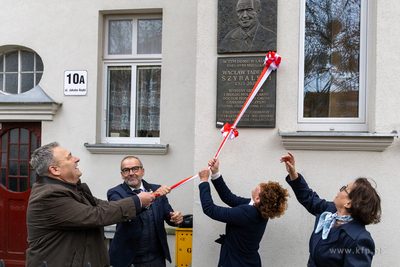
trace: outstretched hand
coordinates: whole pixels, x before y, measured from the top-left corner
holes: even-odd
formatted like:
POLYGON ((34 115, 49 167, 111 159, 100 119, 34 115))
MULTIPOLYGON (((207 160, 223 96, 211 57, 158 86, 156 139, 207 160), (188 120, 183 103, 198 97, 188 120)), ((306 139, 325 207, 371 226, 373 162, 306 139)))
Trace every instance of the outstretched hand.
POLYGON ((211 169, 212 174, 218 173, 219 171, 219 162, 218 158, 215 158, 215 157, 210 160, 209 160, 208 164, 210 167, 210 171, 211 169))
POLYGON ((294 155, 290 152, 288 152, 288 155, 285 155, 281 157, 280 161, 281 163, 284 162, 286 167, 287 172, 288 172, 291 179, 292 180, 296 180, 294 179, 298 178, 298 173, 296 172, 295 165, 295 160, 294 155))
POLYGON ((160 196, 165 196, 167 194, 171 192, 171 188, 165 185, 164 185, 160 187, 154 192, 154 193, 155 198, 162 197, 160 196))
POLYGON ((200 181, 203 182, 207 182, 210 175, 210 171, 208 167, 205 168, 199 172, 200 181))

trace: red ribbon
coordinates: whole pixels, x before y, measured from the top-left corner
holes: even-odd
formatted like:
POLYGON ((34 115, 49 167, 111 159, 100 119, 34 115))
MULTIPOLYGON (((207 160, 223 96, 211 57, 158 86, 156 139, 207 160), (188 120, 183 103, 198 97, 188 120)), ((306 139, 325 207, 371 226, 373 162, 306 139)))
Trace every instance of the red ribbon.
POLYGON ((281 57, 275 52, 268 52, 265 59, 264 63, 265 65, 273 70, 274 70, 278 69, 281 62, 281 57))
POLYGON ((228 138, 229 139, 231 140, 237 137, 239 134, 235 127, 232 126, 234 125, 231 125, 227 123, 226 123, 222 129, 221 128, 221 132, 225 138, 226 136, 226 135, 230 134, 228 138), (232 129, 232 134, 231 132, 232 129))

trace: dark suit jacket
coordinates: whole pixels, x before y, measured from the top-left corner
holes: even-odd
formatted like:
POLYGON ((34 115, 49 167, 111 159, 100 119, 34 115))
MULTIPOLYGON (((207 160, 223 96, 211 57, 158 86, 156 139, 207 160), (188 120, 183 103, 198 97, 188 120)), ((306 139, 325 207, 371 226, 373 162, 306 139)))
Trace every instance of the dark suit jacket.
POLYGON ((109 202, 93 197, 88 186, 79 180, 77 184, 69 183, 47 177, 40 177, 38 182, 33 185, 29 200, 27 214, 27 226, 29 247, 26 252, 26 266, 31 267, 41 266, 45 260, 48 266, 67 267, 80 267, 87 266, 88 261, 93 266, 105 267, 110 265, 107 249, 104 238, 104 226, 131 219, 136 216, 136 210, 140 208, 140 200, 136 196, 116 202, 109 202))
POLYGON ((232 194, 221 176, 217 179, 212 181, 222 201, 233 208, 216 206, 213 202, 210 192, 210 186, 208 182, 199 183, 200 195, 203 211, 206 215, 215 220, 226 223, 226 236, 222 245, 220 255, 218 266, 261 266, 261 260, 258 253, 259 245, 265 231, 268 220, 263 218, 258 210, 254 206, 248 205, 251 198, 243 198, 232 194))
MULTIPOLYGON (((116 232, 109 249, 109 254, 112 267, 121 267, 130 266, 136 254, 136 253, 143 230, 141 218, 139 213, 135 219, 117 224, 116 232)), ((166 259, 171 262, 170 252, 168 246, 166 232, 164 226, 164 219, 170 226, 176 226, 175 224, 170 222, 171 217, 170 217, 169 213, 174 211, 169 204, 167 197, 163 196, 156 199, 151 206, 154 216, 156 229, 160 244, 162 245, 166 259)), ((107 191, 107 196, 109 201, 114 201, 130 197, 135 194, 126 183, 123 183, 107 191)), ((142 181, 144 188, 148 191, 152 190, 154 193, 161 185, 150 184, 143 180, 142 181)), ((143 212, 147 212, 144 209, 143 212)))
POLYGON ((322 230, 315 235, 315 229, 318 223, 320 215, 325 211, 329 211, 333 213, 337 211, 334 203, 319 198, 316 192, 309 188, 303 177, 299 173, 299 177, 295 180, 291 181, 289 176, 285 177, 287 181, 292 188, 299 202, 312 214, 316 216, 314 230, 311 236, 309 244, 309 266, 322 266, 327 267, 346 266, 357 266, 364 267, 371 266, 371 262, 375 251, 375 245, 370 233, 366 230, 364 225, 355 220, 340 226, 333 227, 325 240, 322 239, 322 230))

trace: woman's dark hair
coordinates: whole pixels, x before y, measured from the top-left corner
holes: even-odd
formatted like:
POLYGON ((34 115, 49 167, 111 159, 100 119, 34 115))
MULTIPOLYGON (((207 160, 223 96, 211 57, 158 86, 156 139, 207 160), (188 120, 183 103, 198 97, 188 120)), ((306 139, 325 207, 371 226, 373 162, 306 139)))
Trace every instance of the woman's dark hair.
POLYGON ((279 217, 284 214, 284 213, 287 208, 287 202, 289 195, 288 191, 282 187, 279 183, 270 181, 267 183, 260 183, 261 191, 259 195, 260 201, 254 205, 261 213, 262 217, 265 219, 272 219, 276 217, 279 217))
POLYGON ((379 223, 381 218, 381 202, 380 198, 378 194, 369 181, 365 178, 358 178, 354 183, 353 187, 349 194, 349 198, 351 199, 351 207, 346 209, 351 215, 354 219, 360 222, 365 225, 379 223))

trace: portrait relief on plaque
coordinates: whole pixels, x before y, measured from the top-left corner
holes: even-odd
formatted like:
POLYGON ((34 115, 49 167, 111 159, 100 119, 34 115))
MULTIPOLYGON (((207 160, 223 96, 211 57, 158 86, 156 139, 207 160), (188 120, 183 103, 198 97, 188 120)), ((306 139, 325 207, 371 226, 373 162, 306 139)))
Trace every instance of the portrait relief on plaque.
POLYGON ((277 35, 277 0, 218 0, 218 43, 217 52, 221 54, 224 53, 239 53, 276 51, 277 35))

